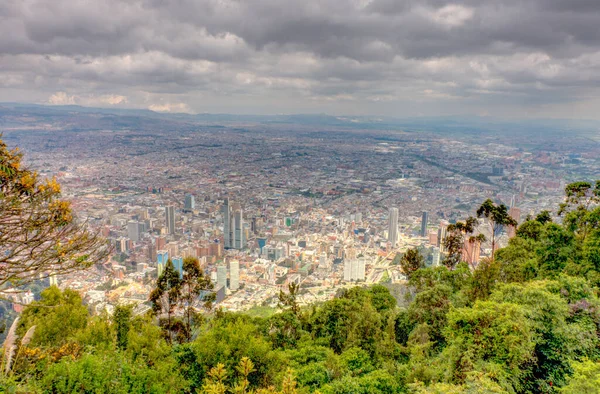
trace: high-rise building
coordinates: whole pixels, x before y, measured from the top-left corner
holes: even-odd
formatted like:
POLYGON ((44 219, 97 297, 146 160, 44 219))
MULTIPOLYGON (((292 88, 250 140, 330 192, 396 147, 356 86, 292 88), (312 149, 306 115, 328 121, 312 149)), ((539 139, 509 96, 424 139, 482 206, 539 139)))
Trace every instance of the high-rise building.
POLYGON ((158 250, 157 253, 157 268, 158 276, 159 276, 163 273, 167 263, 169 256, 168 251, 164 250, 158 250))
POLYGON ((238 249, 244 249, 246 245, 246 239, 244 231, 244 227, 243 212, 241 209, 234 211, 234 237, 233 248, 238 249))
POLYGON ((246 239, 244 225, 243 212, 239 205, 235 206, 231 205, 228 198, 225 198, 222 210, 224 225, 223 224, 224 240, 224 249, 244 249, 246 246, 246 239))
POLYGON ((230 290, 234 291, 239 289, 239 261, 233 259, 230 263, 230 290))
POLYGON ((344 262, 344 281, 361 281, 365 280, 365 261, 362 257, 357 259, 346 259, 344 262))
POLYGON ((195 208, 195 199, 193 195, 191 194, 187 194, 185 197, 184 205, 184 209, 189 212, 189 211, 193 211, 195 208))
POLYGON ((222 207, 223 221, 224 245, 224 249, 230 249, 233 247, 232 236, 232 230, 231 226, 232 222, 232 210, 229 204, 229 199, 225 197, 224 202, 222 207))
POLYGON ((421 234, 420 232, 421 237, 426 237, 427 235, 428 216, 428 212, 427 211, 423 211, 422 215, 421 230, 421 234))
POLYGON ((179 274, 181 280, 183 277, 183 258, 180 256, 176 256, 171 259, 171 260, 175 269, 179 274))
POLYGON ((445 251, 445 246, 444 246, 447 233, 447 228, 442 222, 438 230, 437 245, 437 246, 443 254, 445 251))
POLYGON ((440 248, 438 247, 433 247, 432 250, 432 266, 434 267, 438 267, 440 264, 441 259, 441 255, 440 248))
POLYGON ((478 241, 471 242, 467 239, 464 240, 462 255, 462 260, 472 265, 474 265, 478 263, 480 259, 481 246, 481 242, 477 240, 478 241))
POLYGON ((140 226, 138 222, 136 221, 129 221, 127 225, 128 235, 128 236, 132 241, 137 242, 140 240, 140 226))
POLYGON ((125 237, 121 237, 116 240, 116 251, 120 253, 125 253, 129 251, 129 242, 128 244, 129 239, 125 237))
POLYGON ((389 208, 388 231, 388 239, 392 247, 396 247, 398 239, 398 216, 399 212, 397 208, 389 208))
POLYGON ((166 208, 165 206, 166 224, 167 230, 169 235, 175 234, 175 213, 174 206, 167 206, 166 208))
POLYGON ((224 286, 226 287, 227 283, 227 267, 224 265, 218 265, 217 268, 217 288, 224 286))

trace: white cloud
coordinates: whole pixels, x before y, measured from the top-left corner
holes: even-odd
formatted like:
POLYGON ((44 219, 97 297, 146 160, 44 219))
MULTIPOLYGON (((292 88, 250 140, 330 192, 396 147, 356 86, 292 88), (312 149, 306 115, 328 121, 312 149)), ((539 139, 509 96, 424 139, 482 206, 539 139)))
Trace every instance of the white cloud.
POLYGON ((158 104, 153 104, 148 106, 148 110, 149 109, 156 112, 183 113, 189 113, 190 110, 187 104, 183 103, 162 103, 158 104))
POLYGON ((57 92, 49 97, 48 102, 49 104, 54 105, 74 105, 78 102, 76 96, 70 95, 63 91, 59 91, 61 92, 57 92))

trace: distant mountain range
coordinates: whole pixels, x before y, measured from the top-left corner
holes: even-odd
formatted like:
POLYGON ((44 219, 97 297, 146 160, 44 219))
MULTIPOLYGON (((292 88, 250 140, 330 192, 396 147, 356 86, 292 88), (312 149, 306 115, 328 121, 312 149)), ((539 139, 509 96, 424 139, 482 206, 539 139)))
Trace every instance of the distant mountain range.
POLYGON ((0 103, 0 126, 25 121, 23 117, 32 116, 64 119, 68 117, 89 117, 97 119, 98 127, 108 127, 111 123, 119 128, 139 127, 150 121, 154 122, 158 121, 194 124, 221 125, 246 123, 263 124, 293 124, 311 126, 324 126, 340 128, 385 130, 401 129, 407 131, 454 132, 468 133, 495 132, 509 133, 516 132, 520 133, 559 132, 571 131, 584 132, 600 132, 600 121, 563 119, 537 119, 507 120, 491 117, 469 116, 452 116, 397 118, 378 116, 335 116, 323 114, 257 115, 213 114, 160 113, 145 109, 97 108, 72 105, 61 106, 15 103, 0 103), (97 115, 105 115, 104 119, 97 115))

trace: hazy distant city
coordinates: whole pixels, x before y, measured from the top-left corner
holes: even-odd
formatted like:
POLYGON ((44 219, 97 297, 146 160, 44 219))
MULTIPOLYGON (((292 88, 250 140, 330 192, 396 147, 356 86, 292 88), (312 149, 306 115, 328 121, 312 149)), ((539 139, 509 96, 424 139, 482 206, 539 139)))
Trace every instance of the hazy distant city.
MULTIPOLYGON (((56 177, 78 216, 107 237, 115 249, 109 262, 90 270, 52 279, 62 288, 78 289, 94 311, 110 310, 120 302, 136 302, 138 313, 148 309, 147 298, 168 258, 181 273, 183 257, 197 257, 214 282, 218 308, 235 311, 276 305, 279 289, 293 282, 301 286, 301 304, 330 300, 341 287, 364 283, 401 283, 405 278, 393 261, 409 248, 418 247, 429 265, 438 265, 443 257, 443 238, 446 225, 471 215, 486 197, 505 204, 519 224, 527 215, 556 208, 567 182, 598 179, 600 151, 597 134, 589 125, 546 122, 510 123, 478 119, 440 118, 399 120, 301 115, 297 116, 158 115, 149 111, 116 111, 3 104, 0 108, 0 123, 6 143, 24 150, 27 164, 45 177, 56 177)), ((490 245, 484 243, 470 264, 490 254, 490 245)), ((500 245, 505 245, 511 233, 509 228, 500 235, 500 245)), ((21 302, 31 302, 32 294, 24 293, 21 302)), ((478 231, 490 231, 483 224, 478 231)))

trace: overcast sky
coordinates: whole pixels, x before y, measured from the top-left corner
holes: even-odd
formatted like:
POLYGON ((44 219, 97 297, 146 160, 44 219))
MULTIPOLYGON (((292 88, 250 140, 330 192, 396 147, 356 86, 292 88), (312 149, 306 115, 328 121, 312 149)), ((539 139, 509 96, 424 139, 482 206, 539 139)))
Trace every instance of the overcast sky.
POLYGON ((600 0, 463 0, 450 2, 435 0, 0 0, 0 101, 10 101, 112 107, 144 108, 170 112, 281 113, 315 113, 406 116, 465 114, 522 117, 600 118, 600 0))

